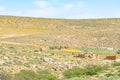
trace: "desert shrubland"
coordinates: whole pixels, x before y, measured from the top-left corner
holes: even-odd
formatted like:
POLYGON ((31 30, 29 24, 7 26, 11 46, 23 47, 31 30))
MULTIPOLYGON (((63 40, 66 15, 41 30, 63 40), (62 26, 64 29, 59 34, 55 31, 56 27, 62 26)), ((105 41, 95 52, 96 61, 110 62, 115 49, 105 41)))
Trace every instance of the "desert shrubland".
POLYGON ((36 18, 21 17, 13 16, 0 16, 0 79, 3 80, 116 80, 120 78, 120 66, 119 68, 120 62, 120 57, 119 50, 120 44, 118 44, 120 40, 119 39, 120 30, 119 23, 120 25, 120 20, 119 18, 107 19, 88 19, 80 20, 58 19, 36 18), (104 58, 108 57, 109 56, 116 56, 114 60, 109 59, 105 60, 104 58))

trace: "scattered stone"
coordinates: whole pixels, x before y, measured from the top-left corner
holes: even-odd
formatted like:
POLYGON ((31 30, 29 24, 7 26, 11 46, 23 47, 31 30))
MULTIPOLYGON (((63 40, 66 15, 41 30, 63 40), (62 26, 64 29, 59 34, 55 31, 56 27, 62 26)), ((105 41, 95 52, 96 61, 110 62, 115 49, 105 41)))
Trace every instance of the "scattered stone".
POLYGON ((65 77, 61 74, 59 74, 58 77, 59 79, 63 79, 65 77))
POLYGON ((40 50, 41 51, 45 51, 48 50, 44 47, 41 47, 40 50))
POLYGON ((117 54, 120 54, 120 50, 119 51, 118 49, 117 54))
POLYGON ((107 57, 103 59, 112 60, 116 60, 116 56, 105 56, 107 57))

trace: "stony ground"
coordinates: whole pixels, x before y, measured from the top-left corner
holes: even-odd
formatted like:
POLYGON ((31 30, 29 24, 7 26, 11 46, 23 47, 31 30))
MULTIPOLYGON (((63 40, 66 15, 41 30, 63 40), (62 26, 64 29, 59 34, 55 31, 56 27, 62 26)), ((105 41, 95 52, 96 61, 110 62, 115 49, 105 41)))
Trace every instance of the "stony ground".
MULTIPOLYGON (((109 69, 97 75, 91 76, 87 76, 83 79, 82 80, 94 80, 98 80, 98 78, 100 78, 99 80, 104 80, 105 74, 114 72, 115 74, 119 74, 113 71, 117 71, 120 69, 118 65, 118 67, 112 66, 110 65, 115 61, 105 60, 103 59, 107 56, 113 55, 117 56, 117 60, 119 63, 120 55, 115 52, 120 48, 120 23, 120 19, 117 18, 113 19, 105 19, 85 20, 68 20, 50 19, 28 18, 20 17, 4 16, 0 16, 0 72, 4 72, 8 74, 14 74, 18 73, 22 70, 31 70, 36 72, 37 71, 41 69, 43 70, 45 69, 49 70, 62 80, 64 79, 63 72, 69 69, 76 67, 83 68, 88 65, 100 65, 100 66, 104 65, 108 65, 109 69), (76 51, 81 51, 84 53, 90 53, 97 54, 100 56, 99 60, 94 59, 84 58, 75 57, 71 54, 74 52, 78 52, 76 51), (50 47, 58 47, 60 46, 64 46, 69 47, 68 50, 60 49, 53 49, 50 47), (40 49, 42 48, 43 50, 40 49)), ((75 78, 73 79, 68 79, 71 80, 78 80, 81 78, 75 78)), ((114 80, 117 80, 118 75, 117 78, 114 78, 114 80)), ((112 80, 110 77, 109 80, 112 80)), ((116 76, 111 77, 115 77, 116 77, 116 76)))
MULTIPOLYGON (((86 66, 91 64, 96 65, 107 65, 111 66, 111 63, 114 61, 106 60, 102 59, 106 56, 100 56, 100 59, 99 60, 86 58, 78 58, 73 56, 71 52, 65 52, 65 51, 61 49, 62 50, 54 49, 55 50, 48 49, 44 51, 40 51, 40 49, 39 48, 33 49, 18 48, 13 47, 3 46, 1 44, 0 53, 0 71, 4 71, 6 73, 10 74, 14 74, 20 72, 22 70, 29 70, 36 71, 40 69, 45 70, 43 69, 47 69, 51 71, 56 74, 59 78, 63 78, 63 72, 68 69, 71 69, 75 67, 84 68, 86 66)), ((119 62, 118 58, 117 59, 119 62)), ((109 70, 110 71, 113 69, 109 70)), ((101 75, 102 76, 103 72, 101 75)))

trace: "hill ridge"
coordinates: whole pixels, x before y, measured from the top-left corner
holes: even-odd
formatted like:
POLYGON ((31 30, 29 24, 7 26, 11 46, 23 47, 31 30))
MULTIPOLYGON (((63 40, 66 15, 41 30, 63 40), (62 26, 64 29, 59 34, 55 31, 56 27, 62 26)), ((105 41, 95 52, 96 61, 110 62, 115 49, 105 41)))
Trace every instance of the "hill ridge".
POLYGON ((120 46, 119 42, 120 44, 120 18, 99 19, 82 19, 78 20, 72 19, 60 19, 42 18, 23 17, 11 16, 0 16, 0 39, 2 40, 16 42, 21 42, 28 43, 29 40, 29 44, 37 44, 45 46, 64 45, 79 47, 106 47, 119 48, 120 46), (33 34, 30 36, 24 36, 16 37, 12 38, 2 39, 3 35, 12 35, 15 34, 19 35, 24 34, 33 34))

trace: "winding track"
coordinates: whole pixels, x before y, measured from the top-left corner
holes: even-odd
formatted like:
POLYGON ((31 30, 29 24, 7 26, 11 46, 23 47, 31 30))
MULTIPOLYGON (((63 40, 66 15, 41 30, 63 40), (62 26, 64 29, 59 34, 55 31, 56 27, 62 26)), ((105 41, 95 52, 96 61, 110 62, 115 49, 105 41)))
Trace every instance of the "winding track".
POLYGON ((27 44, 23 43, 13 42, 3 40, 5 41, 1 40, 4 39, 8 39, 9 38, 20 37, 29 35, 33 35, 31 34, 5 34, 7 35, 3 35, 0 37, 1 41, 0 39, 0 44, 8 44, 13 45, 26 46, 37 46, 35 45, 27 44))

